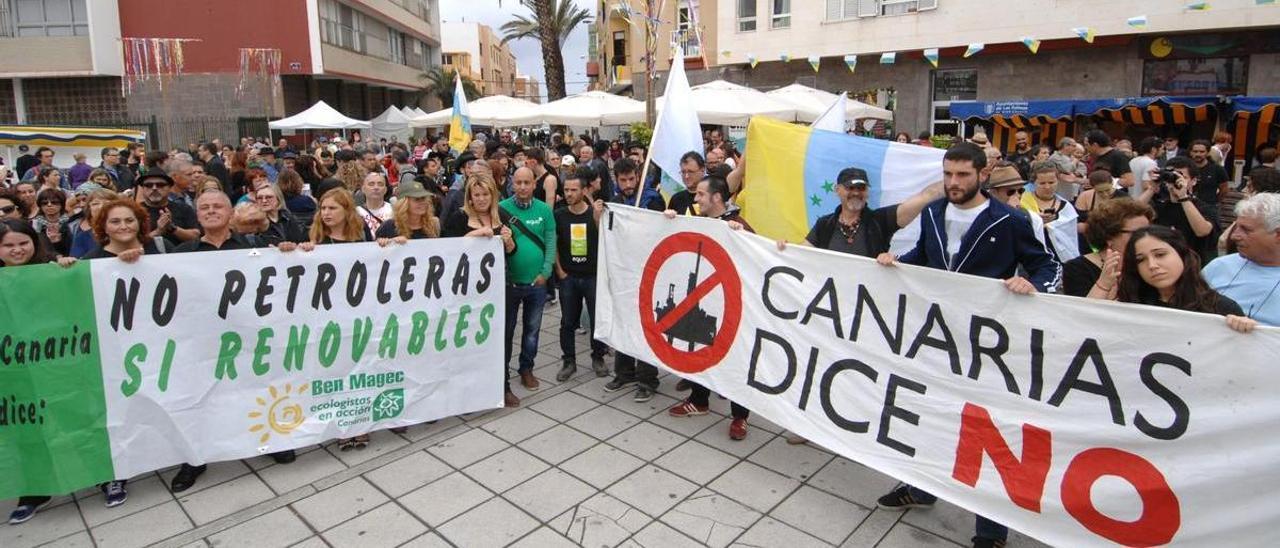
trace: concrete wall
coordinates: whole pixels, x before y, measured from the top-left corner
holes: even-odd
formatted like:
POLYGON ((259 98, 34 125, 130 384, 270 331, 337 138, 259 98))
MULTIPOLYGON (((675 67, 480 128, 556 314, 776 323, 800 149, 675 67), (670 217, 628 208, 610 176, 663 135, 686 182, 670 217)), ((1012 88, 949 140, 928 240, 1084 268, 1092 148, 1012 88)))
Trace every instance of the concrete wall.
POLYGON ((126 37, 153 38, 192 38, 200 41, 183 44, 185 71, 189 73, 238 72, 240 68, 239 48, 243 47, 276 48, 281 50, 281 74, 307 74, 312 72, 307 14, 303 0, 277 0, 270 2, 255 0, 222 0, 215 2, 188 0, 120 0, 121 34, 126 37), (298 69, 289 68, 295 62, 298 69))
POLYGON ((768 22, 770 0, 756 0, 758 18, 757 31, 737 33, 735 0, 717 0, 719 16, 717 20, 719 49, 734 51, 735 62, 743 62, 746 53, 752 52, 760 59, 777 59, 783 52, 801 60, 808 55, 837 56, 964 46, 970 43, 1019 43, 1023 35, 1043 40, 1074 38, 1070 28, 1086 24, 1092 25, 1098 36, 1130 34, 1136 31, 1125 24, 1128 17, 1144 13, 1148 18, 1148 27, 1139 32, 1149 34, 1211 29, 1239 29, 1272 26, 1280 23, 1280 14, 1271 6, 1256 6, 1254 2, 1241 0, 1214 2, 1210 11, 1187 12, 1183 1, 1111 0, 938 0, 936 9, 913 14, 832 20, 826 18, 826 0, 792 0, 792 21, 790 29, 770 29, 768 22))
POLYGON ((347 78, 351 78, 393 86, 415 89, 420 86, 418 78, 421 70, 386 61, 327 44, 321 45, 325 74, 347 78))
POLYGON ((455 52, 464 52, 469 53, 472 73, 479 74, 481 67, 480 62, 480 48, 479 27, 478 23, 446 22, 441 24, 441 45, 442 51, 455 52))
POLYGON ((1248 81, 1248 95, 1255 96, 1280 96, 1280 54, 1255 54, 1250 57, 1248 81))
POLYGON ((16 77, 21 78, 55 76, 85 76, 94 74, 91 40, 89 36, 70 36, 68 37, 42 37, 0 38, 0 58, 3 62, 0 66, 0 75, 11 78, 16 77))
MULTIPOLYGON (((438 0, 431 0, 431 13, 430 20, 424 19, 415 11, 410 11, 398 3, 388 0, 343 0, 349 5, 358 6, 361 11, 376 16, 399 29, 431 44, 437 45, 441 44, 441 38, 439 25, 438 0)), ((411 5, 415 4, 417 0, 407 0, 406 4, 411 5)))

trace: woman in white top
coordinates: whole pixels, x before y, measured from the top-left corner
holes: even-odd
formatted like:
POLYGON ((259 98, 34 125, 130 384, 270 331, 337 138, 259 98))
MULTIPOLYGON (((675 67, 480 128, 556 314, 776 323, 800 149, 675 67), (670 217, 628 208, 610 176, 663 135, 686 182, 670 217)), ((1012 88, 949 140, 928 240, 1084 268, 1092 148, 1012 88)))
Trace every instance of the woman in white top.
POLYGON ((387 192, 387 181, 381 173, 371 172, 365 176, 361 188, 364 199, 364 204, 357 207, 357 211, 364 223, 368 226, 370 233, 376 234, 382 223, 391 220, 393 216, 392 205, 385 200, 387 192))

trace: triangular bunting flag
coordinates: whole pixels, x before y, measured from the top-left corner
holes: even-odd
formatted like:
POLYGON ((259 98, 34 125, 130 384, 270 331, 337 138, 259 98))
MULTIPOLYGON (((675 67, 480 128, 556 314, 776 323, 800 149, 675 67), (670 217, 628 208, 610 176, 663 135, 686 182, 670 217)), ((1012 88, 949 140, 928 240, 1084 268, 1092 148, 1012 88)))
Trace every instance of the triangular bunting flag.
POLYGON ((820 57, 816 55, 811 55, 807 58, 808 62, 815 72, 819 72, 820 61, 820 57))
POLYGON ((1137 29, 1146 29, 1148 22, 1147 18, 1144 14, 1139 16, 1131 17, 1127 19, 1126 23, 1129 27, 1137 29))
POLYGON ((1094 30, 1089 27, 1076 27, 1071 29, 1074 34, 1086 42, 1091 44, 1094 42, 1095 34, 1094 30))
POLYGON ((896 52, 887 52, 881 54, 880 60, 880 64, 890 65, 895 63, 896 57, 896 52))
POLYGON ((967 49, 963 56, 964 58, 968 58, 980 52, 985 48, 985 44, 981 43, 973 43, 968 45, 967 49))
POLYGON ((747 60, 751 68, 755 68, 758 64, 758 60, 754 54, 747 54, 747 60))
POLYGON ((923 53, 924 57, 934 68, 938 67, 939 54, 939 50, 935 48, 924 49, 923 53))
POLYGON ((1041 41, 1028 36, 1021 37, 1021 42, 1030 50, 1033 55, 1038 53, 1041 41))
POLYGON ((844 61, 851 73, 855 73, 857 64, 857 59, 856 55, 844 55, 844 61))

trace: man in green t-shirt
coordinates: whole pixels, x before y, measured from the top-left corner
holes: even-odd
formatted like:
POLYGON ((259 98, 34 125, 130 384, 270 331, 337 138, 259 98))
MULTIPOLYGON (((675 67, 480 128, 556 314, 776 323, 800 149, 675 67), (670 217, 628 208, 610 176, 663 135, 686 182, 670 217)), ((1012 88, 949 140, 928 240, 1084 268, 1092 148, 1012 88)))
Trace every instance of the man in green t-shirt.
POLYGON ((522 335, 518 369, 522 385, 530 391, 539 389, 539 382, 532 371, 539 344, 540 323, 547 298, 546 282, 550 279, 557 252, 556 231, 553 211, 546 203, 533 198, 535 183, 535 173, 525 166, 516 170, 513 176, 513 196, 501 202, 500 207, 511 215, 511 231, 516 242, 516 251, 507 259, 506 318, 504 368, 510 363, 517 313, 523 308, 521 317, 522 335))

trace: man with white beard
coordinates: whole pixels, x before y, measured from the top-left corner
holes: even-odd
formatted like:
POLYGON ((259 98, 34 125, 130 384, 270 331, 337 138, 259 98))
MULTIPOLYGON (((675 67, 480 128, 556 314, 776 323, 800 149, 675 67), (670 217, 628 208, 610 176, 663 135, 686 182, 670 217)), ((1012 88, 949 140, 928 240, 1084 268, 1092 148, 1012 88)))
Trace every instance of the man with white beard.
MULTIPOLYGON (((866 171, 856 167, 844 168, 838 175, 835 190, 841 202, 836 211, 817 220, 806 238, 808 244, 815 247, 873 258, 889 249, 890 243, 897 230, 913 222, 927 204, 943 195, 940 183, 935 183, 899 204, 890 205, 879 209, 870 208, 867 204, 870 184, 866 171)), ((780 247, 784 247, 784 242, 780 242, 780 247)))

